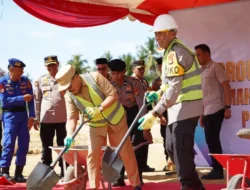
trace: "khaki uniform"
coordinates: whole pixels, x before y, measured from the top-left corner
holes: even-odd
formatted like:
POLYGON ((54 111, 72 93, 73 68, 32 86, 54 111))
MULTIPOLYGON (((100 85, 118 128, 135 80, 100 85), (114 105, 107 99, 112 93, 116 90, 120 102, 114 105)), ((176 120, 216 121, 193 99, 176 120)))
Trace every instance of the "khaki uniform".
MULTIPOLYGON (((117 147, 121 141, 128 129, 126 119, 126 114, 122 119, 117 125, 113 125, 109 124, 103 127, 94 127, 84 126, 88 128, 88 150, 87 163, 88 175, 90 183, 90 188, 98 188, 100 184, 100 179, 101 157, 101 149, 103 145, 106 141, 106 136, 108 135, 111 146, 117 147)), ((134 153, 130 138, 128 138, 120 151, 120 155, 124 163, 125 168, 131 185, 136 186, 140 185, 140 181, 137 166, 137 164, 134 153)), ((117 93, 109 81, 104 78, 100 73, 92 72, 91 75, 98 85, 105 96, 106 97, 110 96, 117 93)), ((79 120, 79 111, 75 104, 72 101, 68 94, 66 92, 65 96, 67 115, 67 119, 79 120)), ((76 95, 88 101, 92 102, 86 83, 83 78, 82 81, 81 93, 76 95)))
POLYGON ((64 98, 61 96, 59 91, 58 90, 58 85, 55 79, 48 74, 47 74, 45 75, 44 75, 39 78, 35 96, 36 96, 36 116, 40 123, 59 123, 66 122, 66 110, 64 98))
MULTIPOLYGON (((42 160, 44 164, 49 165, 52 163, 52 153, 49 147, 53 145, 53 140, 56 133, 57 139, 57 146, 64 146, 64 139, 66 136, 66 109, 64 97, 61 96, 58 90, 58 84, 56 80, 48 74, 45 74, 38 79, 38 83, 37 87, 35 91, 36 111, 36 116, 41 125, 40 128, 40 136, 42 143, 43 150, 42 151, 42 160)), ((61 168, 61 175, 63 175, 63 170, 62 168, 63 166, 61 158, 59 164, 61 168)))
MULTIPOLYGON (((220 63, 215 63, 212 60, 202 67, 202 75, 201 73, 202 81, 202 85, 203 99, 202 99, 204 110, 203 115, 204 115, 203 119, 205 135, 206 140, 210 153, 215 154, 222 154, 222 148, 220 140, 220 133, 222 124, 224 117, 224 92, 223 88, 222 83, 228 80, 226 74, 224 67, 220 63)), ((217 160, 211 157, 213 169, 215 171, 221 172, 223 175, 223 168, 217 160)))

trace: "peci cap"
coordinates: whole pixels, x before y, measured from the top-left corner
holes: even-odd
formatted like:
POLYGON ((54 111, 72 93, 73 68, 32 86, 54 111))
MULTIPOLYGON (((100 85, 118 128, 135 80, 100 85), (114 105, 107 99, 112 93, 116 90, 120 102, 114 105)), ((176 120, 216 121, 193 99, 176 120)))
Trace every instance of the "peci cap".
POLYGON ((75 68, 70 65, 65 65, 61 67, 57 73, 55 77, 55 78, 57 81, 59 85, 58 86, 58 90, 61 91, 65 90, 70 86, 72 79, 75 74, 75 68))
POLYGON ((111 71, 119 71, 117 72, 124 71, 126 68, 126 64, 123 60, 119 59, 113 59, 115 60, 111 60, 108 64, 109 67, 111 71))
POLYGON ((108 60, 105 58, 99 58, 95 60, 95 63, 96 65, 101 64, 108 64, 108 60))
POLYGON ((157 62, 157 65, 162 65, 162 60, 163 60, 161 56, 159 59, 158 57, 155 61, 157 62))

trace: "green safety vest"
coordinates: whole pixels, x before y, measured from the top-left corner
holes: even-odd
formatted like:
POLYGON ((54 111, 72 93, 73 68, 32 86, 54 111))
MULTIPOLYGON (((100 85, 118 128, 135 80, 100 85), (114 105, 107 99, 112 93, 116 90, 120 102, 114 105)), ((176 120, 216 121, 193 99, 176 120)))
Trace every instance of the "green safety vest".
MULTIPOLYGON (((88 107, 96 107, 100 105, 106 98, 100 88, 96 83, 89 73, 85 74, 80 75, 85 81, 88 87, 89 92, 91 100, 91 102, 88 101, 78 96, 76 96, 71 93, 67 91, 67 93, 78 108, 82 113, 82 115, 87 106, 88 107)), ((89 126, 94 127, 101 127, 105 126, 109 123, 113 125, 115 125, 120 122, 120 121, 124 115, 125 112, 123 107, 118 101, 114 103, 110 106, 110 107, 104 110, 99 114, 98 114, 94 117, 88 123, 89 126)))
POLYGON ((199 64, 197 58, 194 53, 179 40, 178 39, 174 39, 166 51, 163 60, 163 72, 162 76, 163 84, 160 88, 164 91, 167 89, 168 85, 163 85, 168 83, 167 82, 165 78, 178 76, 178 74, 180 74, 179 76, 183 76, 183 78, 181 90, 176 101, 176 104, 185 101, 189 101, 202 99, 201 77, 201 69, 199 64), (185 49, 189 52, 190 55, 194 57, 193 63, 191 67, 187 70, 184 69, 178 62, 177 57, 173 48, 174 44, 185 49))

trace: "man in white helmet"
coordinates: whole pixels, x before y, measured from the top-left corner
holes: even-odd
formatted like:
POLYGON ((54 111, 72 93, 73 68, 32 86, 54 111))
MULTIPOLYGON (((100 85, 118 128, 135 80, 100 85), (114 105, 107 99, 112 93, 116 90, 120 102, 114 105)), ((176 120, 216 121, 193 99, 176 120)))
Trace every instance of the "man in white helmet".
POLYGON ((153 125, 155 119, 163 114, 166 109, 168 110, 168 126, 166 130, 166 148, 176 167, 179 177, 180 182, 182 185, 182 190, 204 190, 205 188, 200 180, 195 168, 194 157, 194 134, 199 118, 203 111, 202 104, 202 95, 200 69, 197 59, 194 53, 179 40, 176 37, 178 27, 176 22, 172 15, 164 14, 157 17, 154 23, 155 38, 161 48, 165 49, 165 53, 163 58, 162 73, 162 84, 160 90, 151 92, 147 94, 147 101, 150 102, 159 101, 152 111, 147 114, 139 120, 140 125, 139 129, 143 130, 150 129, 153 125))

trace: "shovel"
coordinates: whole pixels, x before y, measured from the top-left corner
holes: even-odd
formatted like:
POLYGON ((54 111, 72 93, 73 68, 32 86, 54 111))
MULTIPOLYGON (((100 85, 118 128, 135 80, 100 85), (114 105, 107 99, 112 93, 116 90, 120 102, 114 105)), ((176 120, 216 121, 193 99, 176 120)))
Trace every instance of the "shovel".
POLYGON ((118 146, 115 150, 111 149, 108 145, 104 153, 104 155, 102 161, 102 173, 105 180, 110 183, 114 183, 120 176, 120 172, 123 166, 123 162, 118 155, 123 145, 127 139, 130 135, 137 123, 140 116, 142 112, 146 107, 146 96, 144 96, 143 105, 139 111, 136 117, 126 133, 122 140, 118 146))
MULTIPOLYGON (((59 176, 55 173, 54 168, 62 156, 67 150, 67 147, 65 146, 58 156, 56 160, 49 166, 46 165, 41 163, 41 162, 38 163, 29 176, 27 180, 27 190, 52 190, 52 188, 56 185, 60 178, 59 177, 59 176)), ((74 139, 84 124, 88 122, 90 120, 81 123, 81 124, 72 135, 72 139, 74 139)))

